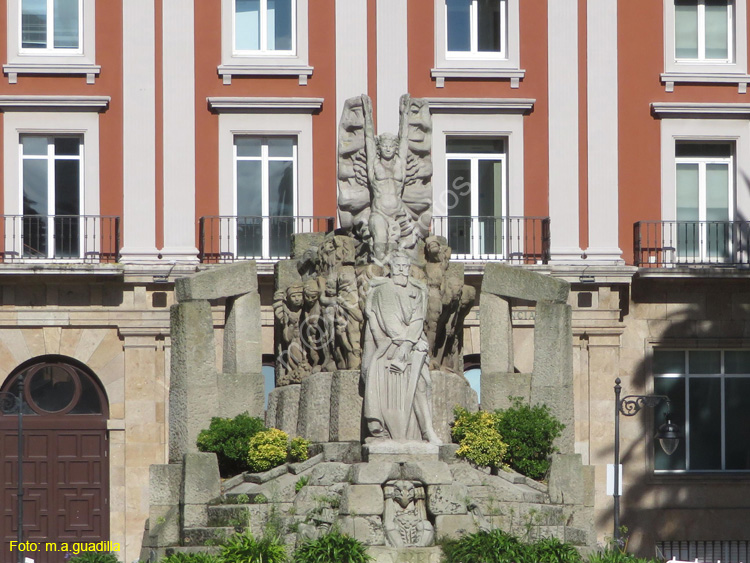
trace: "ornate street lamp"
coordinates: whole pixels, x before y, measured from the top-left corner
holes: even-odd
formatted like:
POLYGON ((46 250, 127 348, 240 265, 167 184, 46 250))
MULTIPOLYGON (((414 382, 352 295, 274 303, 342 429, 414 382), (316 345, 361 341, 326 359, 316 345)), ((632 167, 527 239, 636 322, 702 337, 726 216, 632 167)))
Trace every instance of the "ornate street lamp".
POLYGON ((677 448, 682 434, 680 427, 671 421, 671 415, 669 407, 671 401, 667 395, 629 395, 621 398, 621 378, 615 378, 615 433, 614 456, 614 538, 617 543, 621 538, 619 516, 620 509, 619 476, 620 455, 619 448, 619 415, 634 416, 644 407, 654 408, 663 402, 667 402, 667 412, 665 416, 665 423, 660 426, 655 436, 666 454, 671 455, 677 448))
POLYGON ((17 430, 18 434, 17 467, 18 488, 17 497, 17 534, 19 547, 17 553, 17 559, 18 563, 23 563, 24 559, 24 555, 20 548, 23 541, 23 498, 24 494, 23 487, 23 412, 24 374, 23 372, 17 377, 18 385, 17 394, 6 392, 0 392, 0 406, 2 409, 2 414, 8 414, 17 413, 17 430))

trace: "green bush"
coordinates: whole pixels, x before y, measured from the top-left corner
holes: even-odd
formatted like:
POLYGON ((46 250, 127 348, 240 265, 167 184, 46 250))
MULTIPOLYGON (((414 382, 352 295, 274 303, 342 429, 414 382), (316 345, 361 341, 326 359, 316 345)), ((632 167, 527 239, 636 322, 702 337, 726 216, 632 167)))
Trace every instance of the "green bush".
POLYGON ((226 539, 222 545, 220 561, 224 563, 285 563, 287 559, 286 549, 279 536, 275 534, 267 534, 257 540, 251 533, 247 532, 242 534, 235 534, 226 539))
POLYGON ((542 538, 531 545, 534 557, 533 560, 537 563, 581 563, 582 559, 580 554, 573 545, 562 542, 556 538, 542 538))
POLYGON ((588 561, 590 563, 662 563, 659 559, 641 558, 615 547, 607 547, 601 551, 595 552, 590 555, 588 561))
POLYGON ((464 536, 456 540, 444 540, 440 542, 444 555, 444 563, 533 563, 533 548, 520 542, 517 538, 498 529, 487 532, 482 531, 464 536))
POLYGON ((200 451, 216 453, 218 460, 221 475, 226 477, 240 473, 247 469, 247 462, 249 441, 255 434, 266 429, 262 419, 251 417, 246 413, 242 413, 233 419, 216 417, 212 418, 209 428, 201 431, 197 440, 197 446, 200 451))
POLYGON ((299 492, 300 491, 308 484, 309 480, 309 476, 301 476, 297 481, 295 484, 295 492, 299 492))
POLYGON ((251 472, 262 472, 267 471, 286 462, 289 440, 287 433, 275 428, 261 431, 254 435, 249 441, 248 447, 247 462, 248 467, 251 472))
POLYGON ((289 446, 289 459, 293 462, 301 462, 307 460, 309 456, 308 450, 311 442, 301 437, 295 437, 291 442, 289 446))
POLYGON ((97 552, 85 552, 70 558, 69 563, 119 563, 118 558, 113 553, 97 552))
POLYGON ((316 539, 305 542, 295 551, 293 559, 294 563, 366 563, 373 559, 368 554, 365 546, 360 541, 335 530, 316 539))
POLYGON ((507 450, 504 460, 511 468, 533 479, 540 480, 544 478, 550 466, 549 456, 556 451, 552 443, 562 432, 565 426, 550 413, 549 409, 545 404, 532 406, 524 404, 520 398, 513 398, 513 407, 503 411, 496 411, 496 422, 495 427, 507 445, 507 450))
POLYGON ((455 419, 452 429, 452 437, 460 446, 456 453, 459 457, 463 457, 479 466, 499 467, 503 461, 507 448, 500 433, 496 429, 498 415, 484 411, 472 413, 458 406, 454 411, 455 419))
POLYGON ((159 563, 224 563, 218 556, 205 553, 184 553, 179 552, 169 555, 159 560, 159 563))

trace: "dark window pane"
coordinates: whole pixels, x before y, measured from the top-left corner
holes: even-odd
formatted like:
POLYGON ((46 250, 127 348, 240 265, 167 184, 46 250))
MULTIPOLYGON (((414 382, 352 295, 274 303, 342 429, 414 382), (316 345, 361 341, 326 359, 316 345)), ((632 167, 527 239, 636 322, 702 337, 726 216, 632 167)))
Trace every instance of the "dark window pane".
POLYGON ((257 257, 261 256, 262 242, 262 194, 261 161, 237 161, 237 212, 238 216, 237 231, 237 251, 240 256, 257 257))
POLYGON ((79 379, 81 383, 81 395, 75 406, 70 412, 70 414, 102 414, 102 407, 98 391, 95 387, 90 378, 79 373, 79 379))
POLYGON ((500 154, 504 153, 504 140, 496 138, 468 137, 449 137, 446 141, 446 153, 477 153, 500 154))
POLYGON ((480 246, 484 254, 501 254, 503 250, 502 243, 502 203, 504 195, 502 191, 503 177, 502 161, 480 160, 478 164, 478 186, 479 190, 478 199, 479 214, 480 218, 479 227, 480 246))
POLYGON ((79 0, 54 0, 54 47, 66 49, 79 49, 79 0))
POLYGON ((725 351, 724 356, 724 362, 725 364, 724 369, 726 374, 750 374, 750 351, 743 350, 741 351, 725 351))
POLYGON ((293 157, 293 153, 295 141, 294 138, 282 137, 268 138, 268 153, 270 157, 293 157))
POLYGON ((262 145, 261 138, 257 137, 235 137, 235 144, 237 147, 237 155, 242 156, 261 157, 261 149, 262 145))
POLYGON ((689 372, 692 374, 717 374, 721 373, 721 351, 690 351, 688 355, 689 363, 689 372))
POLYGON ((689 419, 690 461, 689 466, 691 470, 717 470, 722 468, 721 459, 721 380, 717 378, 690 378, 689 398, 690 420, 689 419))
POLYGON ((25 156, 29 155, 46 156, 48 151, 48 138, 46 137, 29 135, 25 135, 21 137, 21 141, 23 148, 23 155, 25 156))
POLYGON ((653 374, 685 374, 685 351, 659 350, 654 350, 653 355, 653 374))
POLYGON ((291 236, 294 231, 294 193, 293 162, 271 161, 269 165, 269 214, 271 218, 270 227, 270 252, 272 256, 289 256, 291 236))
POLYGON ((23 255, 29 257, 47 257, 48 205, 48 177, 47 160, 23 160, 23 212, 24 216, 23 223, 23 255))
POLYGON ((268 18, 268 50, 292 50, 292 0, 268 0, 267 10, 268 18))
POLYGON ((448 242, 454 253, 459 254, 470 254, 472 220, 471 219, 471 163, 467 160, 448 160, 448 167, 448 242))
POLYGON ((55 215, 80 215, 80 160, 55 160, 55 215))
POLYGON ((34 403, 41 409, 50 412, 55 412, 63 409, 68 406, 73 399, 75 392, 75 381, 73 376, 66 370, 56 366, 47 366, 42 368, 34 374, 29 383, 29 393, 34 403))
POLYGON ((481 52, 498 52, 502 51, 501 36, 500 0, 478 0, 478 50, 481 52))
POLYGON ((63 156, 64 155, 80 155, 80 146, 81 142, 80 138, 74 137, 58 137, 54 139, 55 155, 63 156))
POLYGON ((726 470, 750 470, 750 378, 726 378, 725 383, 725 399, 726 407, 725 420, 726 470))
POLYGON ((685 142, 678 142, 675 146, 675 152, 677 157, 730 157, 733 151, 731 143, 707 143, 685 142))
MULTIPOLYGON (((665 420, 665 413, 671 412, 673 424, 674 423, 685 429, 685 377, 668 378, 658 377, 654 379, 654 393, 658 395, 666 395, 671 399, 669 407, 664 401, 654 409, 654 435, 665 420)), ((686 441, 681 439, 676 451, 671 455, 667 455, 661 447, 658 440, 654 439, 654 469, 659 470, 686 470, 686 441)))
POLYGON ((21 25, 22 27, 22 48, 36 48, 43 49, 47 47, 47 5, 46 0, 23 0, 22 5, 21 25))
POLYGON ((447 14, 447 50, 452 51, 467 52, 471 50, 470 27, 470 14, 471 0, 446 0, 447 14))

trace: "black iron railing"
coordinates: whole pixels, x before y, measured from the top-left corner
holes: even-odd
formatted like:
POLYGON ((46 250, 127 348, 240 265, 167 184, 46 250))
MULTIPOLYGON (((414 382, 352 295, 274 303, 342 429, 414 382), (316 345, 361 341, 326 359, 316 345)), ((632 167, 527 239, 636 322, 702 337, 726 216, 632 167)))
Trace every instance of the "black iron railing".
POLYGON ((199 258, 202 263, 220 263, 246 259, 282 259, 290 256, 292 234, 303 233, 331 232, 335 226, 334 217, 314 216, 275 216, 270 217, 248 216, 204 216, 199 219, 199 258))
POLYGON ((499 261, 520 264, 545 264, 549 261, 550 238, 550 221, 549 217, 443 216, 436 216, 432 218, 431 234, 444 236, 452 250, 452 257, 457 260, 472 261, 499 261))
POLYGON ((641 221, 634 224, 634 265, 641 267, 706 266, 734 266, 750 264, 750 222, 738 221, 641 221))
POLYGON ((118 263, 121 245, 120 234, 120 217, 91 215, 1 215, 3 244, 0 254, 0 261, 5 263, 33 260, 66 261, 78 261, 94 263, 118 263))

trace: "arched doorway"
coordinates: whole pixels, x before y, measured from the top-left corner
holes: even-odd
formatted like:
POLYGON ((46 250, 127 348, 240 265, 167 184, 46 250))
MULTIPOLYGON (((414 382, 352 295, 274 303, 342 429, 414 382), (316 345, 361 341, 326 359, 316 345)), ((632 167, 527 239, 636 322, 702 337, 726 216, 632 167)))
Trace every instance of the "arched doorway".
MULTIPOLYGON (((24 539, 40 543, 40 551, 28 554, 37 563, 53 563, 64 561, 65 553, 48 550, 45 543, 97 542, 109 539, 109 474, 107 433, 108 403, 102 387, 95 375, 82 364, 72 359, 58 356, 44 356, 22 364, 7 379, 0 390, 17 394, 20 374, 24 374, 23 444, 24 522, 24 539)), ((17 414, 0 409, 0 473, 2 485, 2 552, 9 555, 10 541, 17 539, 17 414)))

